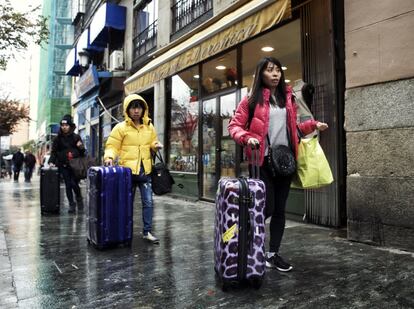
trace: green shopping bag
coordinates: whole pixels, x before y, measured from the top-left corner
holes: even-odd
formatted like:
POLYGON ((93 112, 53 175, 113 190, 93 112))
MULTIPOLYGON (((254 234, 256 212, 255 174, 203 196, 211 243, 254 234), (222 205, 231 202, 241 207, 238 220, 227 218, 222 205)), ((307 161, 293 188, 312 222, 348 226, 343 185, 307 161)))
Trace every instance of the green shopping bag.
POLYGON ((302 138, 299 144, 297 163, 297 171, 292 181, 291 188, 308 189, 313 189, 322 187, 331 184, 333 181, 332 173, 328 162, 316 136, 311 138, 302 138))

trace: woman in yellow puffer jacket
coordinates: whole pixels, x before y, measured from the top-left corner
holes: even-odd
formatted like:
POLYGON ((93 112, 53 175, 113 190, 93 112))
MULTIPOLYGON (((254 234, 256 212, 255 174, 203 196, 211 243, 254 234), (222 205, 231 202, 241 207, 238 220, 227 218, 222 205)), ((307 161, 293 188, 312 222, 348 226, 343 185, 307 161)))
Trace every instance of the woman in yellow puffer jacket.
POLYGON ((125 97, 123 105, 125 120, 114 127, 106 143, 104 161, 106 165, 112 165, 114 160, 118 158, 119 165, 125 167, 132 169, 133 199, 135 195, 136 187, 140 190, 143 209, 143 238, 154 243, 159 243, 159 241, 152 232, 152 226, 153 206, 151 180, 150 174, 152 167, 152 161, 151 150, 156 151, 164 146, 158 141, 156 131, 150 120, 148 110, 148 105, 142 97, 136 94, 125 97))

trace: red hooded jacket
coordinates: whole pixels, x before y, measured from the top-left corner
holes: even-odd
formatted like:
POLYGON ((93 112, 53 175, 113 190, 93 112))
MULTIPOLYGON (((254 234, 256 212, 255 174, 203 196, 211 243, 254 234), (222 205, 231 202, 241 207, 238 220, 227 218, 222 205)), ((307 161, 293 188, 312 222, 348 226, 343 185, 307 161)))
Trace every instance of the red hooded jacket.
MULTIPOLYGON (((263 164, 265 149, 266 136, 268 132, 269 126, 270 102, 269 104, 270 90, 266 88, 263 91, 263 104, 257 104, 249 128, 247 128, 248 116, 249 116, 248 97, 244 97, 239 104, 233 117, 228 126, 228 130, 232 138, 239 144, 243 146, 247 145, 248 138, 257 138, 260 144, 260 149, 259 166, 263 164)), ((310 120, 297 124, 296 121, 296 104, 292 100, 292 91, 289 85, 286 89, 286 102, 287 124, 291 145, 293 146, 296 157, 297 157, 298 145, 299 141, 297 133, 297 125, 304 135, 309 134, 315 130, 318 122, 314 120, 310 120)), ((245 147, 247 157, 250 163, 252 163, 251 156, 252 151, 250 147, 245 147)))

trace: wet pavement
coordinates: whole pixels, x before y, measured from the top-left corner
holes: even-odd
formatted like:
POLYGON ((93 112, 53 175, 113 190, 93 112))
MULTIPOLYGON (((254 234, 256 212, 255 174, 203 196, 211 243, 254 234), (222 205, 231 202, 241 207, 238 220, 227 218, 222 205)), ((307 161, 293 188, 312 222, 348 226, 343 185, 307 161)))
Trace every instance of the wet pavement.
MULTIPOLYGON (((66 197, 59 216, 41 216, 39 205, 39 182, 36 177, 31 184, 0 179, 0 308, 7 308, 237 308, 414 308, 414 253, 376 247, 348 241, 342 237, 345 232, 316 226, 289 222, 286 230, 281 252, 295 267, 291 273, 280 273, 274 270, 267 272, 262 289, 240 288, 224 293, 216 282, 213 266, 213 230, 214 208, 212 204, 201 202, 189 202, 168 197, 155 197, 154 231, 161 241, 160 246, 152 245, 143 241, 140 234, 142 226, 139 202, 136 203, 134 217, 134 238, 131 248, 118 248, 105 251, 98 251, 88 245, 86 239, 86 214, 68 215, 66 197)), ((61 190, 62 198, 64 193, 62 185, 61 190)))

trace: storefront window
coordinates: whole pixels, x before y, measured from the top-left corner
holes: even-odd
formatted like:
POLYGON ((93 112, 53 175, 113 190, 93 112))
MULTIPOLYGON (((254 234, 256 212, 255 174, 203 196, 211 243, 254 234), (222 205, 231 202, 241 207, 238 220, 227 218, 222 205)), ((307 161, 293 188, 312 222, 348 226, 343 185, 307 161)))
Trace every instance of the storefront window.
POLYGON ((170 80, 171 86, 171 115, 170 148, 169 160, 170 164, 170 169, 174 171, 193 172, 197 172, 198 134, 198 121, 199 117, 198 110, 198 84, 199 74, 197 66, 173 76, 170 80))
POLYGON ((242 50, 242 77, 242 88, 247 87, 250 91, 256 66, 259 60, 263 57, 274 57, 280 61, 285 74, 285 80, 287 84, 294 86, 296 81, 300 80, 302 76, 301 47, 300 20, 296 20, 284 26, 262 36, 243 45, 242 50))
POLYGON ((85 110, 83 111, 78 113, 78 122, 79 126, 81 126, 85 125, 86 121, 85 110))
POLYGON ((202 79, 202 94, 207 95, 211 93, 237 85, 237 63, 236 50, 233 50, 221 56, 203 64, 202 69, 203 74, 202 79))
POLYGON ((99 107, 98 103, 95 103, 91 108, 91 119, 97 118, 99 115, 99 107))

